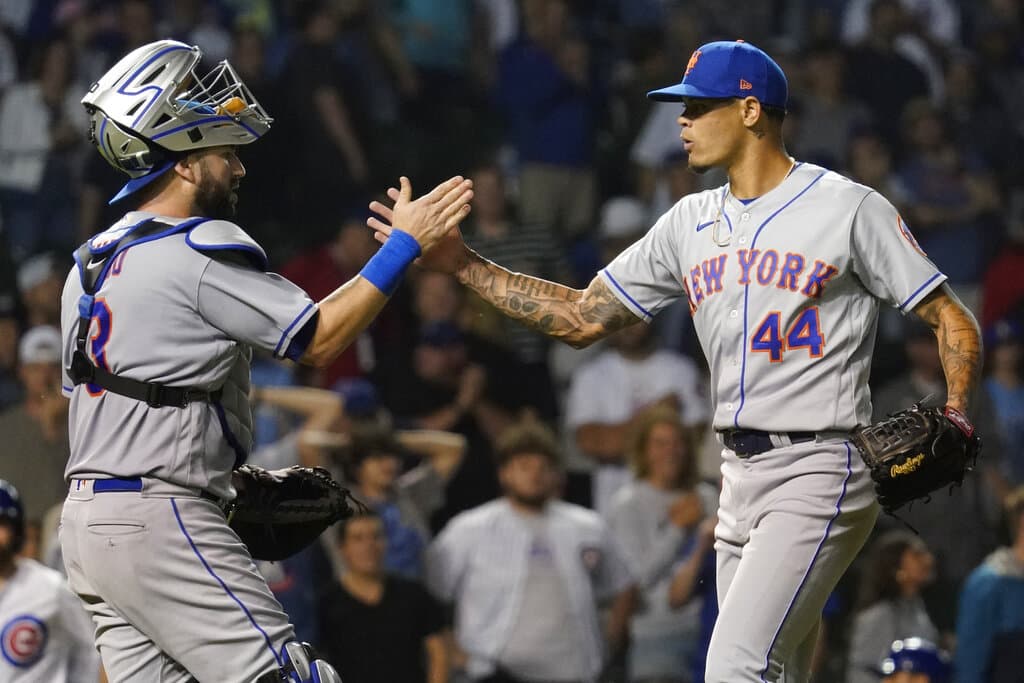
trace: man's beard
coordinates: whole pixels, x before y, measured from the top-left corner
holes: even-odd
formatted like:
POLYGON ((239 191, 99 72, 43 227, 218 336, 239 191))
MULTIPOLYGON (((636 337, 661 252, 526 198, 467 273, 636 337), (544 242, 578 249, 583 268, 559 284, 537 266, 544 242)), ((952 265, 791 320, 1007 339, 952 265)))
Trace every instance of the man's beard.
POLYGON ((0 545, 0 572, 4 571, 12 565, 16 557, 16 553, 13 550, 12 545, 0 545))
POLYGON ((232 219, 236 213, 235 204, 232 198, 233 192, 230 186, 226 187, 218 185, 207 175, 199 182, 193 202, 192 211, 193 215, 217 219, 232 219))
POLYGON ((538 511, 544 508, 548 500, 549 496, 545 493, 529 496, 524 496, 510 490, 505 493, 506 495, 521 506, 533 509, 538 511))

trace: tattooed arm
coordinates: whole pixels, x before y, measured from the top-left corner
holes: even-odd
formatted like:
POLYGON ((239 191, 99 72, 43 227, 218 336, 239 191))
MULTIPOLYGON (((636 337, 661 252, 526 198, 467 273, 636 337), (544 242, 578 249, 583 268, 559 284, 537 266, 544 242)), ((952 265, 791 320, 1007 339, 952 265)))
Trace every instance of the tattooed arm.
POLYGON ((938 340, 939 352, 947 383, 947 405, 966 413, 971 393, 977 384, 980 374, 982 347, 978 324, 972 313, 965 307, 947 285, 943 284, 922 300, 912 311, 933 329, 938 340))
POLYGON ((511 272, 467 249, 466 260, 456 272, 457 279, 501 312, 552 338, 560 340, 576 348, 582 348, 624 327, 637 323, 640 319, 621 303, 599 277, 595 277, 585 290, 579 290, 538 278, 511 272))

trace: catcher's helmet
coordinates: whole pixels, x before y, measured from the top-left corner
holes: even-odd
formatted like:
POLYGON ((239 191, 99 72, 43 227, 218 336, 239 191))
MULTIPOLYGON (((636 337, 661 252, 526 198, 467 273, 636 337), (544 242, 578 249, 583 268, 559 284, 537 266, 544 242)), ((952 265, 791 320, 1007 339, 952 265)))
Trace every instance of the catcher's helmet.
POLYGON ((14 529, 14 537, 12 550, 16 553, 20 551, 25 541, 25 525, 24 512, 19 493, 15 487, 7 481, 0 479, 0 519, 6 519, 10 521, 14 529))
POLYGON ((169 168, 182 153, 206 147, 249 144, 268 132, 272 120, 225 59, 204 75, 196 73, 202 57, 201 48, 170 40, 162 40, 139 47, 125 56, 92 85, 82 101, 91 117, 90 139, 107 162, 132 178, 110 202, 118 201, 151 182, 169 168))
POLYGON ((921 638, 906 638, 908 639, 894 641, 889 654, 882 664, 882 671, 885 676, 902 671, 914 673, 922 673, 928 675, 930 683, 949 683, 951 668, 948 655, 933 643, 921 638))

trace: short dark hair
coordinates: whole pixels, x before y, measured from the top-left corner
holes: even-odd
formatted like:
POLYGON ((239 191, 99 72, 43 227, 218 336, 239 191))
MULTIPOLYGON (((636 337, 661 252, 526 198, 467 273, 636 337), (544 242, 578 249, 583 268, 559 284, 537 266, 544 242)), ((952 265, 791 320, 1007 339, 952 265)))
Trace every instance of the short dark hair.
POLYGON ((356 481, 359 465, 369 457, 384 455, 392 455, 401 459, 404 453, 402 446, 395 436, 390 424, 382 424, 375 421, 355 423, 349 433, 349 442, 340 454, 346 478, 351 481, 356 481))
POLYGON ((781 125, 786 117, 787 111, 785 108, 773 105, 762 104, 761 108, 766 118, 781 125))
POLYGON ((364 509, 357 512, 351 516, 341 521, 337 526, 336 537, 336 541, 339 545, 345 542, 349 525, 356 521, 364 519, 374 519, 383 524, 382 517, 376 511, 369 509, 364 509))
POLYGON ((495 445, 495 457, 498 467, 502 467, 515 457, 520 455, 537 454, 544 455, 556 468, 561 466, 561 450, 556 436, 549 428, 539 423, 529 422, 514 425, 506 429, 499 437, 495 445))
POLYGON ((1010 492, 1006 497, 1004 505, 1006 513, 1009 530, 1012 535, 1011 541, 1015 539, 1020 530, 1021 521, 1024 516, 1024 485, 1021 485, 1010 492))

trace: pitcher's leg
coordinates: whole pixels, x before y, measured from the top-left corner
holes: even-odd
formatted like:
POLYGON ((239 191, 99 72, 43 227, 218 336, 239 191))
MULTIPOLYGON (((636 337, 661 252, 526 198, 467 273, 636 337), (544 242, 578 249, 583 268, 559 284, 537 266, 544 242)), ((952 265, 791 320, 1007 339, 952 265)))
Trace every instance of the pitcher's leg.
MULTIPOLYGON (((708 654, 707 683, 765 683, 778 681, 783 663, 796 655, 798 649, 817 624, 827 597, 867 538, 877 514, 877 507, 862 495, 848 497, 845 484, 837 494, 831 509, 804 499, 781 501, 762 517, 752 531, 724 596, 708 654), (857 500, 852 510, 844 507, 849 500, 857 500)), ((805 484, 812 485, 817 478, 810 476, 805 484)))

